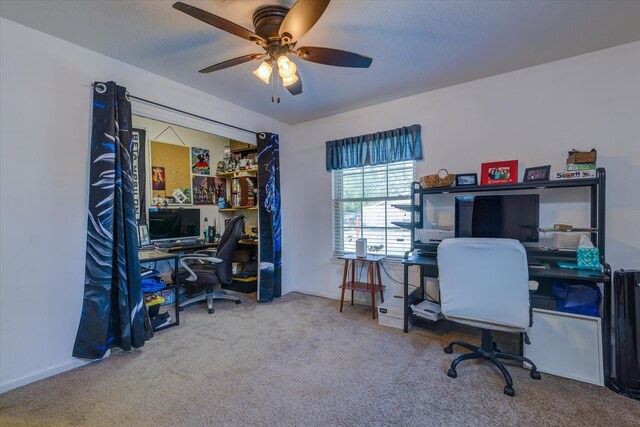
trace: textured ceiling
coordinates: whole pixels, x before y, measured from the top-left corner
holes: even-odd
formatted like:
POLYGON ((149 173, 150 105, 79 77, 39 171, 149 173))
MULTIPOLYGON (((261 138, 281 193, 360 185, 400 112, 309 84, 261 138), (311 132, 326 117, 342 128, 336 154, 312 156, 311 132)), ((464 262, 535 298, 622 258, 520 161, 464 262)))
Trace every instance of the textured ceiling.
MULTIPOLYGON (((485 0, 447 1, 411 0, 333 0, 315 26, 299 41, 298 46, 321 46, 351 51, 374 58, 370 69, 352 69, 328 66, 296 60, 304 86, 304 94, 293 97, 285 89, 280 93, 282 103, 271 103, 271 89, 251 74, 259 63, 251 62, 209 74, 199 74, 198 70, 215 63, 262 50, 249 42, 203 23, 172 8, 173 0, 0 0, 0 16, 15 21, 176 81, 289 124, 302 122, 401 97, 436 89, 630 42, 640 40, 640 1, 542 0, 499 1, 485 0)), ((252 13, 258 7, 268 4, 294 5, 294 0, 184 0, 184 2, 206 10, 252 30, 252 13)))

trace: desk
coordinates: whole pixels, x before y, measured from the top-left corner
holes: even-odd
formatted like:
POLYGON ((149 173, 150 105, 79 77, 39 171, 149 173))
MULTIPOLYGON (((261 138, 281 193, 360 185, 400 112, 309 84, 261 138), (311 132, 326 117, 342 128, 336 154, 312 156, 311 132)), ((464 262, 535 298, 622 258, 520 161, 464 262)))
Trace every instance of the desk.
MULTIPOLYGON (((580 270, 564 269, 557 266, 557 260, 564 260, 566 256, 549 255, 538 257, 532 254, 528 254, 530 260, 539 259, 550 264, 548 268, 529 267, 529 278, 548 283, 555 279, 576 280, 604 284, 604 295, 600 319, 596 318, 583 316, 583 320, 575 320, 578 316, 553 310, 549 311, 533 307, 534 320, 534 326, 530 332, 535 336, 539 343, 538 334, 547 343, 553 339, 570 346, 570 338, 561 334, 580 334, 586 330, 601 331, 601 335, 597 333, 580 339, 581 346, 590 339, 592 343, 600 341, 602 345, 602 356, 603 378, 608 378, 610 366, 609 362, 611 305, 612 301, 611 276, 611 270, 609 264, 604 264, 604 273, 590 270, 580 270), (545 320, 547 325, 551 325, 556 327, 557 336, 544 336, 545 320), (546 319, 541 319, 542 315, 546 315, 546 319), (602 320, 602 329, 599 325, 602 320)), ((410 304, 417 304, 423 300, 425 277, 438 278, 437 256, 414 255, 407 258, 402 261, 404 268, 404 333, 408 332, 409 320, 412 315, 410 304), (418 266, 420 271, 420 283, 415 290, 409 292, 409 266, 418 266)), ((544 352, 553 352, 546 355, 546 361, 537 364, 540 371, 598 384, 599 382, 573 376, 563 372, 555 365, 562 366, 561 359, 564 355, 564 363, 581 362, 580 358, 567 360, 566 353, 562 355, 544 345, 544 352), (548 362, 547 369, 540 365, 548 362)), ((592 345, 595 359, 600 349, 592 345)), ((521 340, 521 351, 525 352, 521 340)))
MULTIPOLYGON (((174 260, 174 271, 178 271, 179 267, 178 264, 179 258, 179 254, 175 253, 156 251, 139 251, 138 253, 141 264, 151 262, 174 260)), ((175 282, 161 290, 173 290, 175 297, 175 321, 172 323, 154 329, 155 332, 170 327, 179 325, 179 280, 176 273, 175 282)))
POLYGON ((375 319, 375 293, 380 293, 381 302, 385 302, 383 294, 384 286, 382 283, 380 269, 380 263, 384 256, 374 255, 368 255, 365 257, 358 257, 354 254, 347 254, 338 258, 345 260, 342 284, 338 287, 342 289, 341 296, 340 313, 343 309, 345 289, 351 290, 351 304, 353 307, 354 301, 354 291, 361 291, 371 293, 371 302, 372 318, 375 319), (369 282, 356 281, 355 272, 358 262, 362 263, 363 269, 365 263, 368 262, 368 274, 369 282), (347 282, 348 270, 351 269, 351 280, 347 282), (377 274, 377 282, 376 279, 376 272, 377 274))
MULTIPOLYGON (((410 305, 419 303, 422 299, 424 287, 423 277, 438 278, 438 271, 437 256, 414 255, 407 258, 402 261, 404 269, 404 332, 408 332, 408 323, 411 312, 410 305), (418 266, 420 270, 420 285, 413 291, 409 293, 409 266, 418 266)), ((605 264, 605 273, 600 273, 596 271, 588 270, 567 269, 559 268, 553 260, 548 257, 549 268, 541 268, 529 267, 529 276, 533 279, 544 279, 542 278, 577 280, 587 281, 593 283, 606 283, 610 282, 610 267, 605 264)), ((609 286, 605 286, 603 318, 608 318, 609 312, 609 305, 606 301, 611 301, 611 292, 609 286)))

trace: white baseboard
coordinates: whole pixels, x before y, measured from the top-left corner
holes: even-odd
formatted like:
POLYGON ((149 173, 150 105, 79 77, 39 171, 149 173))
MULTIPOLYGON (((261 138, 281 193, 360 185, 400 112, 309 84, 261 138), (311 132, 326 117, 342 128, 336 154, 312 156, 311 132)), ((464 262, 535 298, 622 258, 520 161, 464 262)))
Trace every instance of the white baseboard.
POLYGON ((340 300, 340 294, 338 293, 337 295, 329 292, 320 292, 298 289, 299 288, 294 288, 289 291, 291 292, 295 292, 307 295, 316 296, 330 299, 335 300, 340 300))
MULTIPOLYGON (((66 362, 17 378, 0 383, 0 393, 4 393, 11 390, 46 378, 57 374, 97 361, 95 360, 89 360, 73 359, 66 362)), ((106 358, 109 355, 105 355, 106 358)))

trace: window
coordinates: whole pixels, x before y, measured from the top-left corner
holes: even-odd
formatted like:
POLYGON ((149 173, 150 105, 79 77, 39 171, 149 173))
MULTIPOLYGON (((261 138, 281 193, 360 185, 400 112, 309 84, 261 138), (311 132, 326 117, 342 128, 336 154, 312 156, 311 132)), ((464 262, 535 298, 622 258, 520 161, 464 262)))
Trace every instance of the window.
POLYGON ((415 161, 407 161, 374 166, 336 170, 332 172, 333 184, 334 248, 334 256, 355 251, 355 241, 359 238, 366 238, 369 253, 400 257, 411 247, 410 230, 392 223, 401 221, 406 223, 411 219, 410 212, 393 206, 410 204, 410 187, 415 178, 415 161))

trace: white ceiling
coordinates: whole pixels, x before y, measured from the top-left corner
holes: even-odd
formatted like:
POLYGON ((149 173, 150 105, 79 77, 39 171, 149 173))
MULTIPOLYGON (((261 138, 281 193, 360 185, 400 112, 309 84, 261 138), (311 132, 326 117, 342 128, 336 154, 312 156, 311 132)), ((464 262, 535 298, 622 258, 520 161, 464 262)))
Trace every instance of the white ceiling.
MULTIPOLYGON (((640 40, 640 0, 520 0, 504 1, 482 0, 450 1, 412 0, 333 0, 315 26, 298 42, 298 46, 321 46, 351 51, 374 58, 370 69, 353 69, 329 66, 297 60, 305 92, 293 98, 285 89, 281 93, 282 103, 271 103, 271 89, 251 74, 259 62, 250 62, 209 74, 200 74, 197 70, 222 61, 262 50, 250 42, 203 23, 172 8, 173 0, 0 0, 0 16, 23 24, 152 72, 284 122, 294 124, 382 102, 622 44, 640 40)), ((252 30, 252 13, 257 7, 269 4, 293 5, 294 0, 182 0, 187 3, 208 11, 252 30)))

